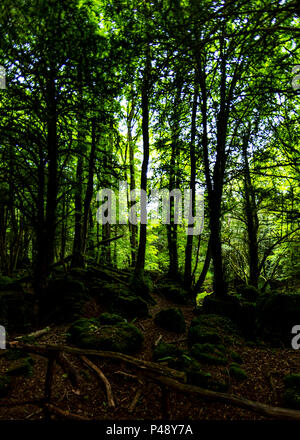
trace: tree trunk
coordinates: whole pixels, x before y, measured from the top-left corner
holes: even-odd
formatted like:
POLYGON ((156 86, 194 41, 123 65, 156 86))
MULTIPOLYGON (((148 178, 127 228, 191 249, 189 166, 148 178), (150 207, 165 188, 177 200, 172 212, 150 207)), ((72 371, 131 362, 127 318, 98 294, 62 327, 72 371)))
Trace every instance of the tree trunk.
MULTIPOLYGON (((149 158, 149 78, 151 65, 150 64, 149 46, 147 47, 146 60, 142 88, 142 123, 143 145, 143 158, 141 174, 141 188, 147 195, 147 174, 149 158)), ((139 245, 135 270, 135 278, 139 278, 143 275, 145 263, 146 242, 147 236, 147 224, 141 222, 140 227, 139 245)), ((146 200, 142 200, 143 196, 141 198, 141 210, 143 210, 147 218, 147 196, 146 200)))
POLYGON ((259 221, 258 222, 257 210, 254 191, 251 179, 248 158, 247 152, 248 140, 249 136, 246 136, 243 141, 243 148, 244 170, 244 190, 245 198, 244 207, 246 216, 247 228, 248 239, 249 265, 250 275, 249 280, 249 284, 257 288, 258 286, 259 271, 258 250, 258 236, 257 238, 259 221))
MULTIPOLYGON (((194 92, 192 114, 191 130, 190 151, 190 193, 191 191, 190 204, 191 204, 190 209, 193 219, 195 215, 195 197, 196 175, 196 164, 195 149, 196 127, 197 102, 198 96, 198 87, 199 86, 195 85, 194 92)), ((185 253, 185 262, 184 281, 186 286, 190 287, 192 282, 192 260, 193 238, 192 234, 187 236, 186 246, 185 253)), ((194 221, 189 221, 188 226, 192 226, 194 221)))

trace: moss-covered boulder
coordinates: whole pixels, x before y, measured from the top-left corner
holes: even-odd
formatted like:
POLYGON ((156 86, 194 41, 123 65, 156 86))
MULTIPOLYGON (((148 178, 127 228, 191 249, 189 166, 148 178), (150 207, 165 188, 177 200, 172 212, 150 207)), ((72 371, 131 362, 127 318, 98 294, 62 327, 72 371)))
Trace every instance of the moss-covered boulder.
POLYGON ((113 325, 123 323, 127 321, 121 316, 117 314, 115 314, 105 313, 107 312, 103 313, 98 317, 98 322, 102 325, 106 325, 108 324, 113 325))
POLYGON ((97 318, 93 318, 89 319, 85 318, 81 318, 71 325, 68 331, 68 340, 79 347, 91 349, 114 351, 124 353, 133 353, 137 351, 142 347, 143 339, 142 333, 133 325, 125 322, 121 322, 115 325, 109 324, 102 325, 97 318))
POLYGON ((230 296, 228 295, 223 298, 219 298, 213 294, 205 297, 203 301, 203 305, 202 308, 204 313, 225 316, 231 319, 235 322, 237 322, 239 318, 240 314, 241 307, 238 299, 234 296, 230 296))
POLYGON ((148 306, 146 301, 139 296, 135 296, 127 292, 119 295, 115 300, 113 304, 113 309, 123 315, 129 318, 141 317, 145 317, 149 316, 148 306))
POLYGON ((202 344, 196 343, 191 348, 191 355, 196 359, 205 363, 216 365, 226 365, 228 362, 227 358, 224 355, 223 351, 219 350, 213 345, 209 343, 202 344))
POLYGON ((22 284, 19 280, 6 276, 0 276, 0 292, 3 291, 10 291, 23 292, 23 288, 22 284))
POLYGON ((155 319, 154 320, 157 325, 166 330, 172 331, 178 333, 184 333, 186 328, 185 320, 183 314, 181 310, 177 308, 170 308, 162 310, 155 315, 155 319))
POLYGON ((5 375, 0 375, 0 398, 6 397, 8 395, 11 388, 11 379, 9 376, 5 375))
POLYGON ((218 344, 222 343, 222 339, 220 335, 211 329, 200 324, 196 325, 192 325, 189 329, 188 334, 188 341, 190 346, 191 346, 196 343, 200 343, 203 344, 205 343, 218 344))
POLYGON ((0 294, 0 323, 5 327, 7 332, 14 331, 26 332, 31 330, 35 317, 35 312, 36 300, 34 296, 23 292, 11 291, 2 291, 0 294))
POLYGON ((285 405, 291 408, 295 409, 300 410, 300 374, 290 374, 286 376, 285 375, 284 382, 285 388, 284 395, 284 399, 285 405))
POLYGON ((168 344, 161 341, 154 349, 153 352, 153 360, 155 361, 170 360, 170 358, 175 358, 180 357, 183 353, 183 351, 172 344, 168 344))
POLYGON ((270 294, 266 294, 261 297, 257 303, 257 310, 256 331, 258 336, 276 346, 283 344, 290 347, 291 341, 291 330, 294 325, 298 323, 300 314, 300 294, 286 294, 272 293, 270 294))
POLYGON ((221 334, 238 334, 239 332, 237 325, 233 321, 227 317, 219 315, 213 314, 201 314, 195 318, 191 322, 191 327, 198 325, 200 325, 203 327, 209 328, 221 334))
POLYGON ((187 304, 188 300, 188 293, 179 283, 168 281, 166 281, 161 283, 161 284, 157 286, 157 291, 166 298, 170 301, 176 304, 187 304))
POLYGON ((256 287, 249 285, 241 285, 237 287, 237 293, 241 295, 245 300, 251 302, 255 302, 257 299, 259 295, 259 291, 256 287))
POLYGON ((230 350, 230 356, 233 361, 238 364, 242 364, 243 362, 243 360, 239 353, 235 352, 237 351, 232 350, 231 352, 230 350))
POLYGON ((33 374, 33 368, 34 362, 32 358, 28 357, 24 359, 17 365, 9 369, 6 373, 7 376, 20 376, 31 377, 33 374))
POLYGON ((230 376, 233 378, 234 378, 239 381, 243 381, 247 379, 248 377, 246 372, 236 363, 232 363, 230 366, 229 371, 230 376))
POLYGON ((41 312, 45 322, 54 322, 59 323, 71 321, 82 316, 83 307, 88 298, 88 293, 83 282, 72 278, 68 276, 51 279, 43 294, 43 298, 41 304, 41 312))

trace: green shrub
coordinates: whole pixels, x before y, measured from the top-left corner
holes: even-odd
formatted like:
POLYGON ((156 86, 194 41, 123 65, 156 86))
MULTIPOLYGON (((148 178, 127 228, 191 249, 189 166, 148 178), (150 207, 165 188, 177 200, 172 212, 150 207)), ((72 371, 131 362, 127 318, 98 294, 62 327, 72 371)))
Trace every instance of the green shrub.
POLYGON ((173 308, 169 308, 169 309, 162 310, 156 314, 155 318, 154 320, 157 325, 167 330, 176 332, 177 333, 184 333, 185 331, 186 326, 183 314, 181 310, 173 308))

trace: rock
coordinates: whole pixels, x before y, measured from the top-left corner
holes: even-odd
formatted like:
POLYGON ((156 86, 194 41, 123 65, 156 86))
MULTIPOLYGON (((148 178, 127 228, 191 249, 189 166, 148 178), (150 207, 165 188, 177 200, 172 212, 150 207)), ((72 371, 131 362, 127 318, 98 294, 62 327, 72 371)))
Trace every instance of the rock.
POLYGON ((11 388, 11 378, 6 375, 0 375, 0 398, 6 397, 8 395, 11 388))
POLYGON ((197 343, 192 346, 191 351, 191 355, 196 359, 202 361, 206 363, 218 365, 225 365, 229 362, 228 361, 224 356, 224 354, 214 346, 213 345, 208 343, 204 344, 201 344, 197 343))
POLYGON ((113 306, 113 310, 117 311, 121 314, 129 318, 142 317, 148 317, 149 315, 148 306, 146 301, 138 296, 127 294, 120 294, 115 300, 113 306))
POLYGON ((257 299, 259 295, 259 291, 256 287, 249 285, 242 285, 237 288, 237 293, 241 295, 247 301, 251 302, 255 302, 257 299))
POLYGON ((238 364, 242 364, 243 362, 243 360, 241 356, 235 351, 231 351, 230 354, 231 358, 234 362, 238 364))
POLYGON ((233 296, 228 296, 224 298, 219 298, 214 295, 207 295, 203 301, 203 305, 202 309, 204 313, 210 314, 214 314, 224 316, 229 318, 235 322, 238 322, 240 314, 241 308, 240 304, 237 298, 233 296))
POLYGON ((34 296, 26 293, 14 291, 2 291, 0 294, 0 323, 5 327, 7 332, 14 331, 26 332, 30 330, 34 321, 35 317, 35 304, 36 302, 34 296))
POLYGON ((198 325, 208 328, 212 329, 219 332, 223 334, 238 334, 238 329, 235 323, 230 319, 224 316, 213 314, 201 314, 193 319, 191 323, 191 327, 198 325))
POLYGON ((229 371, 230 376, 240 381, 246 380, 248 377, 246 372, 237 364, 236 363, 232 363, 230 366, 229 371))
POLYGON ((98 318, 99 323, 103 325, 108 324, 114 325, 117 324, 126 322, 126 320, 122 317, 120 315, 107 313, 102 313, 98 318))
POLYGON ((156 361, 163 360, 163 359, 172 357, 176 358, 182 355, 183 351, 171 344, 163 343, 165 342, 161 342, 154 348, 153 355, 153 360, 156 361))
POLYGON ((23 292, 23 287, 21 283, 17 280, 7 276, 0 276, 0 292, 3 291, 10 291, 23 292))
POLYGON ((284 401, 287 406, 293 409, 297 409, 300 410, 300 374, 291 374, 286 376, 285 375, 284 382, 285 388, 284 397, 284 401))
POLYGON ((188 300, 188 292, 184 289, 182 287, 179 283, 171 282, 166 282, 162 284, 157 286, 157 291, 167 298, 170 302, 171 301, 177 304, 187 304, 188 300))
POLYGON ((188 333, 188 337, 189 345, 191 346, 195 343, 207 343, 218 344, 222 342, 222 340, 219 334, 218 334, 212 330, 204 326, 197 324, 199 325, 194 325, 190 327, 188 333))
POLYGON ((61 277, 51 280, 44 292, 41 310, 42 310, 42 315, 46 322, 53 321, 57 323, 69 322, 80 317, 85 303, 88 298, 88 294, 87 290, 82 282, 68 276, 66 277, 61 277))
POLYGON ((113 351, 124 353, 132 353, 137 351, 141 348, 143 341, 143 334, 133 325, 125 322, 121 322, 115 325, 102 325, 97 318, 86 319, 88 318, 82 318, 73 323, 69 330, 69 335, 68 340, 78 346, 83 348, 113 351))
POLYGON ((260 298, 257 304, 256 332, 262 339, 266 340, 276 346, 283 344, 287 346, 291 346, 291 330, 294 325, 299 324, 300 310, 300 294, 286 294, 274 293, 272 294, 266 294, 260 298))
POLYGON ((177 308, 171 308, 167 309, 164 309, 157 313, 154 320, 157 325, 166 330, 173 331, 177 333, 184 333, 185 331, 186 326, 183 314, 181 310, 177 308))
POLYGON ((32 358, 31 357, 27 357, 18 365, 8 370, 6 373, 7 376, 20 376, 31 377, 33 373, 33 366, 34 362, 32 358))

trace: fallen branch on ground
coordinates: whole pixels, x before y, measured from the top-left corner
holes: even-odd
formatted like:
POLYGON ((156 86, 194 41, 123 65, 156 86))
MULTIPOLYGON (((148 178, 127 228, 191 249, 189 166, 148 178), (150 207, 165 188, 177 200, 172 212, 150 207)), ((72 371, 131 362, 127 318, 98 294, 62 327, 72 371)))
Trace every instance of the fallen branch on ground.
POLYGON ((110 383, 100 368, 99 368, 93 363, 85 356, 81 356, 80 359, 94 371, 98 375, 105 385, 108 403, 108 407, 114 408, 115 406, 111 387, 110 383))

